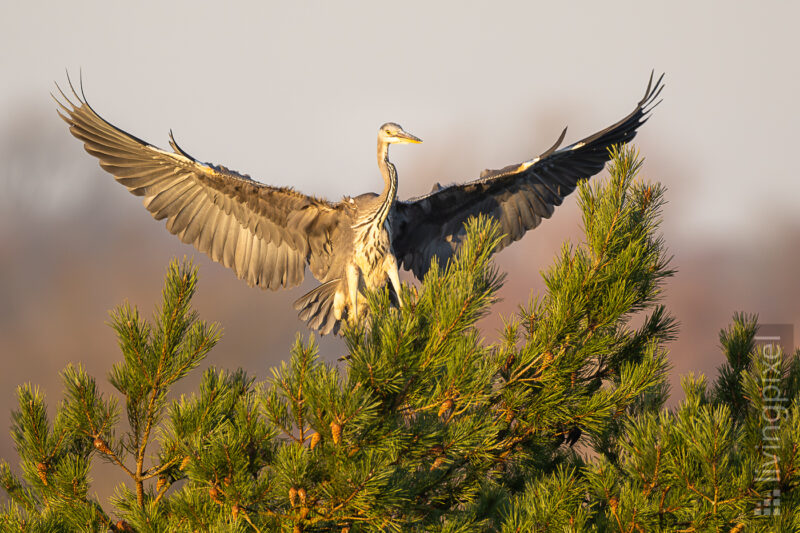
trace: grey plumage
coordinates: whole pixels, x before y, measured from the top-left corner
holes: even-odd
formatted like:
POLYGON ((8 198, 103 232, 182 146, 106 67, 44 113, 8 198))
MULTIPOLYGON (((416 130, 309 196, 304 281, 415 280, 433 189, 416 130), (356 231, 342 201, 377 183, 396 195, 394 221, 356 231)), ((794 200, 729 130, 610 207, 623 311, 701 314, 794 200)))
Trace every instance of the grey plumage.
POLYGON ((609 158, 608 147, 632 140, 660 92, 662 76, 653 84, 652 74, 644 97, 629 115, 610 127, 560 150, 566 129, 554 145, 536 159, 497 170, 485 170, 477 181, 443 187, 437 183, 428 195, 407 201, 396 201, 397 173, 387 156, 389 144, 422 142, 395 123, 383 124, 378 133, 378 164, 386 185, 381 195, 369 193, 335 203, 299 193, 290 188, 268 186, 220 165, 207 164, 193 158, 176 143, 170 131, 169 142, 173 152, 164 151, 110 124, 98 115, 70 84, 72 99, 61 92, 59 115, 66 121, 72 134, 84 143, 87 152, 133 194, 141 197, 154 218, 166 220, 167 230, 229 268, 250 285, 273 289, 297 286, 304 280, 306 266, 322 284, 295 302, 300 318, 322 333, 338 332, 344 320, 357 320, 365 311, 363 290, 390 284, 402 306, 397 270, 399 262, 421 279, 436 255, 442 264, 453 255, 465 236, 463 225, 470 216, 487 213, 498 219, 505 234, 502 246, 510 244, 541 223, 576 188, 578 181, 598 173, 609 158))
POLYGON ((613 125, 571 145, 558 149, 566 134, 564 129, 555 144, 535 159, 498 170, 484 170, 479 179, 468 183, 439 188, 424 196, 395 203, 392 218, 394 254, 402 265, 420 279, 427 271, 434 255, 442 265, 451 257, 465 237, 464 224, 469 217, 479 214, 493 215, 500 223, 504 238, 501 243, 501 248, 519 239, 529 230, 538 226, 542 219, 550 218, 555 208, 574 190, 581 179, 586 179, 598 173, 609 159, 609 146, 630 142, 653 108, 662 89, 663 73, 654 84, 652 73, 645 94, 631 113, 613 125))

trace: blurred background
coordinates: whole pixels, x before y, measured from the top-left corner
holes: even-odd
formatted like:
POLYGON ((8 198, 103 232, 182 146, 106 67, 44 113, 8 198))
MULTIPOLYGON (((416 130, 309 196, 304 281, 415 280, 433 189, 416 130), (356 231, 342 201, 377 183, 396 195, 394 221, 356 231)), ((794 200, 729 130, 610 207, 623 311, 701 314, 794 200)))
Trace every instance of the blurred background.
MULTIPOLYGON (((109 121, 156 145, 165 146, 170 127, 183 148, 201 160, 224 164, 267 182, 334 199, 383 188, 374 155, 377 127, 394 120, 426 141, 422 145, 397 147, 391 153, 400 175, 400 199, 423 194, 437 181, 444 184, 477 178, 481 170, 527 160, 547 148, 568 124, 567 144, 601 129, 629 113, 642 95, 651 69, 667 72, 664 100, 635 140, 646 160, 643 175, 669 187, 662 230, 679 273, 668 283, 664 301, 681 322, 680 337, 670 347, 676 398, 680 376, 689 372, 715 373, 722 360, 717 336, 736 310, 758 313, 763 323, 800 324, 798 177, 796 169, 800 39, 796 31, 800 8, 797 3, 668 2, 404 2, 242 2, 214 8, 198 2, 31 2, 7 4, 0 25, 0 347, 0 456, 17 461, 7 430, 18 384, 39 383, 54 407, 61 394, 58 372, 71 362, 83 364, 111 394, 104 377, 119 355, 113 332, 106 324, 109 310, 127 298, 147 315, 158 301, 167 264, 174 257, 193 256, 201 271, 196 306, 204 320, 221 322, 225 335, 204 366, 242 367, 262 380, 287 354, 296 334, 309 335, 290 304, 315 284, 275 293, 251 288, 171 235, 70 136, 48 93, 82 68, 85 91, 94 108, 109 121)), ((496 257, 508 280, 492 315, 480 324, 487 340, 495 340, 502 319, 543 289, 540 272, 548 267, 563 240, 581 238, 580 215, 574 195, 544 224, 496 257)), ((340 338, 320 339, 321 355, 331 362, 345 352, 340 338)), ((104 495, 108 479, 101 472, 97 490, 104 495)), ((183 390, 190 391, 201 373, 197 370, 183 390)))

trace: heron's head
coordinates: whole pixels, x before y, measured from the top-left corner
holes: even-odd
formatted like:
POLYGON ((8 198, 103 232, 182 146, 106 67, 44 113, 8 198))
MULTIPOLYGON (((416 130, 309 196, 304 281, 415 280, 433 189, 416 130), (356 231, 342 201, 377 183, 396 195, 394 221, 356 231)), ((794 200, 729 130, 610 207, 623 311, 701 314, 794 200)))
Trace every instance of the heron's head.
POLYGON ((415 136, 403 130, 403 128, 398 124, 389 122, 382 125, 379 130, 378 136, 379 142, 387 144, 421 143, 423 141, 415 136))

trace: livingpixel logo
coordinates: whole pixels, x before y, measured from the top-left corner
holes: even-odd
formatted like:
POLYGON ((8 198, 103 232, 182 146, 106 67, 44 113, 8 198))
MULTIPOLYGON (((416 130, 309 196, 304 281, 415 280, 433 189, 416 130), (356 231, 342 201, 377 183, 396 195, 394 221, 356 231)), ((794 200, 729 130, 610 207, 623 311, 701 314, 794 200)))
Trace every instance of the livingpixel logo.
POLYGON ((761 450, 762 458, 755 480, 771 485, 761 501, 754 510, 754 515, 765 516, 775 516, 780 515, 781 492, 779 487, 780 475, 777 453, 779 446, 778 442, 781 422, 788 407, 789 399, 783 396, 780 385, 782 376, 783 360, 784 353, 791 353, 794 349, 793 324, 765 324, 759 326, 755 339, 757 353, 763 358, 766 369, 762 390, 762 411, 761 416, 763 424, 761 450))

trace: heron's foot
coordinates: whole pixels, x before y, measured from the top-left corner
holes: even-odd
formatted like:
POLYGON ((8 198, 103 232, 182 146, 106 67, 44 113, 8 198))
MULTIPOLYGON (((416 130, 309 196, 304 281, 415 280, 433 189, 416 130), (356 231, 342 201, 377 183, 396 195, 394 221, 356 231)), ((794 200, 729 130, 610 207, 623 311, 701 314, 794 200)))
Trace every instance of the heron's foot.
POLYGON ((369 307, 366 302, 367 301, 361 301, 357 311, 357 318, 360 320, 366 319, 368 315, 369 311, 369 307))
POLYGON ((351 306, 347 309, 347 314, 346 318, 349 325, 355 325, 362 322, 367 317, 368 313, 368 306, 365 301, 360 301, 355 307, 351 306))
POLYGON ((403 300, 398 292, 393 289, 394 288, 389 288, 389 297, 390 303, 392 307, 399 308, 404 306, 403 300))

